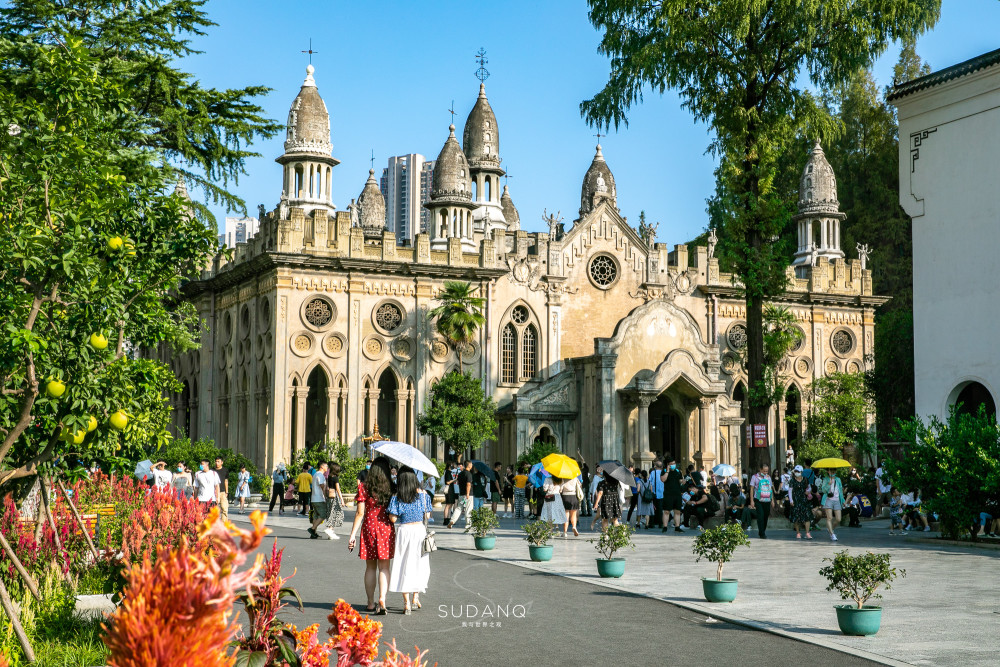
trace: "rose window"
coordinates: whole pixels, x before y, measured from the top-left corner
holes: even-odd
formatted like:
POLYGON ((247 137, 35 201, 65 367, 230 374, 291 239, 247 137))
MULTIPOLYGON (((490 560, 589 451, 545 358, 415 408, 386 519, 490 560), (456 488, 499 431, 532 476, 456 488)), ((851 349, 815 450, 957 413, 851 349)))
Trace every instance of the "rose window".
POLYGON ((730 347, 736 350, 741 350, 746 348, 747 344, 747 331, 745 325, 741 324, 736 324, 730 328, 727 336, 730 347))
POLYGON ((375 314, 375 323, 384 330, 390 332, 399 328, 403 318, 401 310, 395 304, 387 303, 378 307, 375 314))
POLYGON ((511 318, 515 323, 519 324, 523 324, 527 322, 529 318, 529 314, 527 309, 523 306, 518 306, 511 312, 511 318))
POLYGON ((842 329, 834 333, 831 343, 835 352, 841 355, 846 355, 850 353, 853 348, 854 344, 853 336, 847 331, 842 329))
POLYGON ((316 298, 308 302, 304 311, 305 318, 308 323, 316 327, 322 327, 330 323, 333 318, 333 313, 330 304, 322 299, 316 298))
POLYGON ((609 257, 601 255, 594 258, 591 263, 589 268, 590 276, 594 283, 602 287, 610 286, 617 278, 618 269, 616 263, 609 257))

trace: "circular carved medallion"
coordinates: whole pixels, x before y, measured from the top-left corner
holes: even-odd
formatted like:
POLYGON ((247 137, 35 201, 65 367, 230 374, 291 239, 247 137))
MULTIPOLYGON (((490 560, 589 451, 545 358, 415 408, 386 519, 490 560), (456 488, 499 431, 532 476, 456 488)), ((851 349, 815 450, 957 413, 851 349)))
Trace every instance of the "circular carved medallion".
POLYGON ((730 375, 737 371, 740 365, 738 359, 733 355, 728 353, 723 356, 721 366, 722 371, 730 375))
POLYGON ((729 328, 727 335, 728 345, 735 350, 742 350, 746 348, 748 340, 746 326, 741 323, 736 323, 729 328))
POLYGON ((827 359, 824 366, 827 375, 839 372, 839 366, 838 362, 834 359, 827 359))
POLYGON ((393 356, 398 360, 403 362, 408 361, 412 358, 414 350, 414 345, 410 338, 406 337, 402 337, 393 341, 390 350, 393 356))
POLYGON ((381 337, 375 336, 369 336, 363 343, 362 349, 366 357, 373 360, 379 359, 383 354, 385 350, 385 344, 381 337))
POLYGON ((444 341, 440 339, 435 339, 431 346, 431 355, 435 362, 443 362, 448 358, 450 351, 448 344, 444 341))
POLYGON ((808 376, 811 370, 811 363, 809 359, 804 357, 800 357, 794 361, 794 370, 797 375, 804 378, 808 376))
POLYGON ((335 333, 331 333, 323 340, 323 351, 329 356, 335 358, 342 356, 346 349, 346 340, 341 334, 335 333))
POLYGON ((305 332, 300 332, 292 335, 290 341, 292 351, 297 355, 303 357, 308 355, 312 350, 314 344, 312 336, 305 332))
POLYGON ((265 297, 259 300, 257 312, 258 314, 258 320, 260 331, 264 332, 269 330, 270 324, 270 301, 265 297))
POLYGON ((852 373, 858 373, 862 372, 862 368, 861 363, 856 360, 851 360, 847 366, 847 372, 852 373))
POLYGON ((520 305, 515 307, 511 313, 511 319, 517 324, 523 324, 527 322, 529 318, 529 314, 526 307, 520 305))
POLYGON ((855 344, 855 339, 852 333, 847 329, 842 328, 835 331, 831 338, 831 348, 836 354, 842 357, 849 355, 854 350, 855 344))

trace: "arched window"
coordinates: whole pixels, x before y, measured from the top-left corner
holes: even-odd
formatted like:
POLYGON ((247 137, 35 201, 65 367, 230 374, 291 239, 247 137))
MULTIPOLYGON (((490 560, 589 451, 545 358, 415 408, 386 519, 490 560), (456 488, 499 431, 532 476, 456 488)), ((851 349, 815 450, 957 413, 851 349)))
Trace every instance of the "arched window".
POLYGON ((501 382, 505 384, 513 384, 516 382, 515 361, 515 347, 516 333, 513 325, 509 324, 504 327, 502 334, 501 355, 501 382))
POLYGON ((536 358, 537 342, 537 332, 533 325, 529 325, 524 331, 522 336, 521 359, 521 374, 522 380, 528 380, 535 376, 537 368, 536 358))
POLYGON ((477 201, 478 190, 477 183, 474 179, 471 183, 471 197, 472 201, 477 201))
POLYGON ((485 201, 491 201, 492 199, 491 178, 487 176, 484 182, 485 196, 485 201))
POLYGON ((447 223, 447 212, 444 210, 440 210, 440 221, 438 234, 438 238, 445 238, 448 236, 447 223))

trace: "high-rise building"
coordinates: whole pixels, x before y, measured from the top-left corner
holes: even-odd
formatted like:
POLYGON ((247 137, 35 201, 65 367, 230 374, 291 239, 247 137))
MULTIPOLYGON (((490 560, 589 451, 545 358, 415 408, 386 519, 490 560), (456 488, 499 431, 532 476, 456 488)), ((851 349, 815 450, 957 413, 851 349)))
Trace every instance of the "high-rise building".
POLYGON ((403 243, 412 244, 415 236, 426 226, 427 212, 423 205, 430 200, 430 186, 434 162, 425 160, 424 156, 419 154, 409 154, 389 158, 387 167, 383 170, 379 186, 386 203, 386 226, 403 243))
POLYGON ((237 243, 246 243, 257 233, 259 225, 259 219, 252 217, 226 217, 224 229, 223 233, 218 235, 219 245, 231 248, 235 248, 237 243))

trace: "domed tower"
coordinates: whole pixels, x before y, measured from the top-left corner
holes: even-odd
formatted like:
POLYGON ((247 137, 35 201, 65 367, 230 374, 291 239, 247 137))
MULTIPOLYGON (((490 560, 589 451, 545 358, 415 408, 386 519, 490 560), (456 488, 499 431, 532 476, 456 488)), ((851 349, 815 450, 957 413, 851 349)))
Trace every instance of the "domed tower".
POLYGON ((332 200, 332 168, 339 164, 339 160, 332 157, 332 149, 329 114, 326 106, 318 91, 313 76, 314 68, 311 64, 307 68, 307 75, 289 110, 283 155, 275 160, 283 166, 283 187, 281 201, 289 207, 301 207, 308 216, 314 209, 324 209, 331 213, 335 210, 332 200))
POLYGON ((476 230, 488 234, 494 229, 507 229, 502 207, 499 183, 505 172, 500 166, 501 162, 499 154, 499 133, 495 115, 486 96, 484 83, 481 82, 479 96, 465 123, 463 138, 463 149, 469 165, 471 182, 474 187, 476 208, 473 214, 476 230))
POLYGON ((511 199, 507 185, 504 185, 502 195, 500 200, 504 219, 506 222, 508 231, 513 232, 519 230, 519 214, 511 199))
POLYGON ((589 213, 603 200, 609 200, 612 206, 616 206, 616 191, 614 177, 604 158, 601 145, 597 144, 594 158, 583 180, 581 195, 581 205, 579 213, 580 220, 589 213))
POLYGON ((386 227, 386 206, 385 199, 374 176, 374 169, 370 169, 369 177, 357 201, 359 225, 363 231, 365 238, 381 239, 386 227))
POLYGON ((476 248, 473 238, 473 220, 472 213, 476 206, 471 197, 470 166, 455 136, 455 125, 449 125, 450 133, 435 163, 432 177, 431 200, 425 205, 430 211, 429 229, 432 249, 441 250, 447 249, 448 239, 454 237, 462 239, 463 250, 474 252, 476 248))
POLYGON ((833 260, 846 256, 840 247, 840 221, 847 217, 840 212, 835 175, 818 140, 817 140, 805 164, 800 181, 798 211, 793 219, 797 224, 798 249, 794 257, 793 264, 799 277, 805 277, 805 267, 814 265, 819 256, 833 260))

